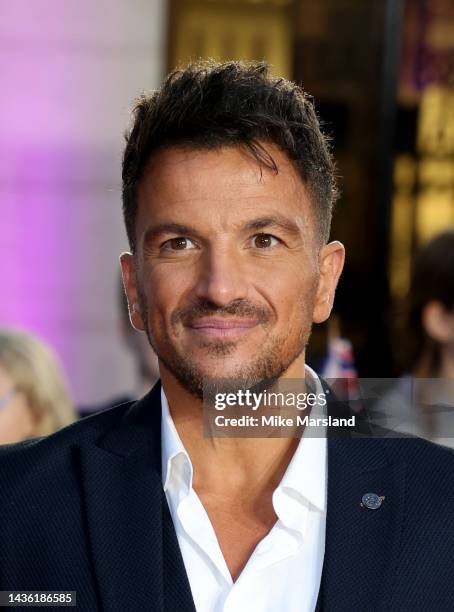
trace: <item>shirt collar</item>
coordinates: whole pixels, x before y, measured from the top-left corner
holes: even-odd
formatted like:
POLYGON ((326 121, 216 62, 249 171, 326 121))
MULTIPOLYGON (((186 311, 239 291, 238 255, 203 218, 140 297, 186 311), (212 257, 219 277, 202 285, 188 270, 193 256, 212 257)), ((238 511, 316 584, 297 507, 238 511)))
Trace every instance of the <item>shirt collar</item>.
MULTIPOLYGON (((277 490, 291 496, 295 499, 305 500, 322 512, 326 510, 326 497, 327 447, 326 432, 320 437, 311 437, 306 426, 300 441, 277 490)), ((323 388, 317 374, 306 364, 306 373, 313 378, 316 387, 315 394, 324 394, 323 388)), ((326 408, 318 405, 313 408, 314 413, 322 417, 326 416, 326 408)))
POLYGON ((305 500, 322 512, 326 510, 326 437, 308 437, 305 431, 290 462, 277 490, 281 490, 285 494, 301 501, 305 500))
MULTIPOLYGON (((323 513, 326 508, 326 459, 327 445, 326 436, 318 437, 310 437, 306 428, 294 454, 278 487, 273 498, 277 505, 281 493, 297 502, 307 501, 323 513)), ((161 423, 162 477, 164 491, 175 485, 183 497, 187 495, 192 488, 193 468, 188 454, 179 436, 170 413, 168 402, 162 386, 161 389, 162 419, 161 423)), ((306 364, 306 371, 314 380, 317 394, 323 393, 323 388, 317 374, 306 364)), ((324 409, 321 416, 325 415, 324 409)), ((275 508, 279 516, 278 508, 275 508)))
POLYGON ((162 386, 161 387, 161 403, 162 409, 161 432, 162 479, 164 491, 166 491, 174 485, 180 489, 180 493, 184 496, 188 494, 192 487, 193 473, 193 468, 188 454, 177 431, 170 413, 168 402, 162 386))

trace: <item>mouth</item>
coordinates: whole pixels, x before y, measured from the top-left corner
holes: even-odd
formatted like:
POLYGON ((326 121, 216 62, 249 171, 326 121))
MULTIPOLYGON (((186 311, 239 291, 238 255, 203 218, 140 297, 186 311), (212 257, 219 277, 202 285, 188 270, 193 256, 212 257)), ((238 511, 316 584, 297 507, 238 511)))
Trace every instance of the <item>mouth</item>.
POLYGON ((192 332, 205 337, 224 338, 232 338, 240 336, 258 325, 258 320, 244 319, 217 319, 210 317, 194 320, 187 326, 191 332, 192 332))

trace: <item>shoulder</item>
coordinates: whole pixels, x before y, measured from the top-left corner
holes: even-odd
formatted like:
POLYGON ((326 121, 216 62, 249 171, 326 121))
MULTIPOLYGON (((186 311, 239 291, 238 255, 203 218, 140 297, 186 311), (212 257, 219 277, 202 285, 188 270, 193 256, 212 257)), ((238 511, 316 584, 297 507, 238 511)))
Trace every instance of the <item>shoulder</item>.
POLYGON ((402 437, 361 437, 342 439, 334 439, 329 441, 333 459, 336 463, 340 459, 345 469, 350 469, 353 473, 378 471, 384 475, 388 475, 392 478, 404 478, 407 494, 411 493, 422 498, 443 499, 451 498, 454 505, 454 450, 414 436, 402 437))
POLYGON ((404 461, 407 465, 410 471, 417 471, 421 476, 426 475, 433 476, 447 474, 454 482, 454 449, 414 436, 415 437, 407 437, 388 439, 387 449, 388 455, 395 459, 404 461))
POLYGON ((454 461, 454 449, 433 442, 416 436, 396 436, 389 438, 377 438, 377 441, 384 443, 388 455, 393 458, 400 459, 410 462, 423 463, 428 467, 434 464, 454 461))
POLYGON ((454 461, 454 449, 433 442, 413 435, 402 435, 390 430, 382 429, 379 431, 375 428, 375 435, 370 437, 351 439, 349 444, 363 443, 366 451, 376 456, 380 455, 390 463, 403 462, 414 468, 424 471, 431 471, 445 465, 453 467, 454 461))
POLYGON ((405 476, 407 495, 415 494, 418 500, 426 499, 439 500, 450 498, 454 504, 454 450, 417 437, 396 437, 394 438, 380 438, 367 440, 367 446, 375 456, 381 454, 388 466, 395 466, 400 465, 405 476))

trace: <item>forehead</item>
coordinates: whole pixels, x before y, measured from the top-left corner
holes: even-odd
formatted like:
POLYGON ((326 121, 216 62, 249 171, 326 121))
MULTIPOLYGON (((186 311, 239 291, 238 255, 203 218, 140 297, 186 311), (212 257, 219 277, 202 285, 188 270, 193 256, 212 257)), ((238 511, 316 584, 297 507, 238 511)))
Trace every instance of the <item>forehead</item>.
POLYGON ((301 177, 292 162, 276 145, 265 144, 266 149, 276 163, 278 172, 259 164, 249 151, 242 147, 224 147, 213 150, 204 150, 175 147, 165 149, 154 155, 147 166, 139 187, 139 202, 136 229, 140 230, 152 220, 164 219, 171 221, 175 215, 189 217, 192 222, 204 219, 218 222, 230 227, 237 221, 246 220, 253 214, 280 213, 294 218, 301 217, 307 219, 311 214, 311 205, 307 191, 301 177))

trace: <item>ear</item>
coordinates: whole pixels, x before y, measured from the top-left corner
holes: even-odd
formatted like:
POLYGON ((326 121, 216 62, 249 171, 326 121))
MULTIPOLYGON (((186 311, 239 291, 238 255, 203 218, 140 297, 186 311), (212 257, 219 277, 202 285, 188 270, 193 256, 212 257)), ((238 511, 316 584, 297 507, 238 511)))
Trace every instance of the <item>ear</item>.
POLYGON ((424 308, 422 314, 422 322, 425 330, 429 337, 441 344, 445 344, 452 343, 454 339, 454 313, 449 311, 440 301, 430 301, 424 308))
POLYGON ((336 240, 325 245, 320 249, 319 258, 319 279, 315 303, 313 313, 313 323, 323 323, 329 316, 333 307, 335 292, 339 278, 343 268, 345 259, 345 250, 343 245, 336 240))
POLYGON ((126 252, 121 254, 120 259, 120 263, 122 271, 123 283, 128 302, 129 314, 131 323, 134 328, 140 331, 144 331, 145 327, 139 303, 137 285, 137 273, 133 255, 126 252))

